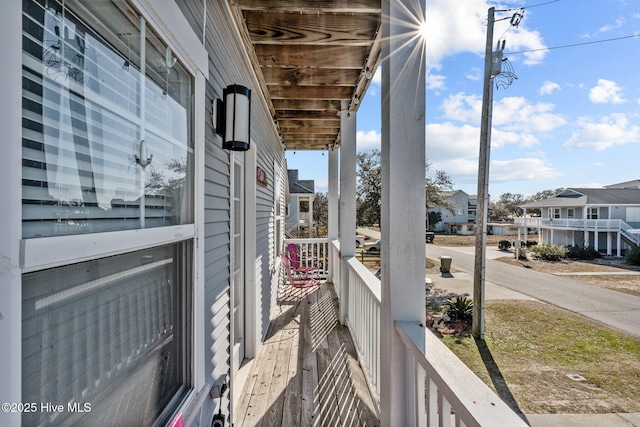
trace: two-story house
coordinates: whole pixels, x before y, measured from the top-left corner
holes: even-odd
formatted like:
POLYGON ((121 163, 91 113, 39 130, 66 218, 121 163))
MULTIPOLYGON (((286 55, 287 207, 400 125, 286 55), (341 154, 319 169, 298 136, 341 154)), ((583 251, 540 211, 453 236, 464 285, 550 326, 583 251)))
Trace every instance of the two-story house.
POLYGON ((450 204, 451 209, 441 206, 429 207, 426 211, 440 213, 441 221, 435 224, 429 224, 429 228, 437 232, 443 232, 452 234, 471 235, 475 233, 475 226, 477 205, 475 195, 469 195, 462 190, 444 191, 442 194, 450 204))
POLYGON ((590 247, 606 255, 623 256, 627 248, 634 244, 639 244, 637 230, 640 226, 640 182, 636 180, 599 188, 568 188, 554 196, 538 201, 522 205, 524 212, 523 218, 517 218, 515 222, 522 230, 531 229, 537 230, 539 242, 571 246, 590 247), (540 210, 540 217, 532 217, 526 213, 534 209, 540 210))
POLYGON ((301 232, 307 231, 311 234, 313 226, 313 203, 315 195, 315 184, 314 180, 299 180, 299 171, 295 169, 287 169, 288 187, 288 195, 286 215, 286 231, 300 237, 301 232))

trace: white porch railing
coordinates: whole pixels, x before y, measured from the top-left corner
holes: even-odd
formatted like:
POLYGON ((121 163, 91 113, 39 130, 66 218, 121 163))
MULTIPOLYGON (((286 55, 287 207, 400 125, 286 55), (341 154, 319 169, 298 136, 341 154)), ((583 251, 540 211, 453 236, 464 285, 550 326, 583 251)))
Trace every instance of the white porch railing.
POLYGON ((619 219, 579 219, 557 218, 515 218, 515 225, 525 227, 560 228, 578 230, 587 230, 591 231, 595 230, 602 231, 623 231, 631 228, 627 223, 619 219))
POLYGON ((365 372, 368 384, 374 398, 379 405, 380 391, 380 321, 381 287, 380 280, 359 261, 355 257, 351 257, 343 264, 349 269, 348 296, 348 306, 347 324, 358 352, 362 367, 365 372))
POLYGON ((560 229, 581 231, 610 232, 619 232, 629 243, 640 244, 640 237, 635 236, 628 231, 634 228, 624 221, 619 219, 587 219, 539 218, 515 218, 515 225, 520 227, 535 228, 560 229))
MULTIPOLYGON (((417 368, 416 380, 406 385, 415 397, 415 408, 423 408, 426 400, 426 411, 416 412, 414 425, 434 427, 439 426, 504 426, 523 427, 528 425, 514 412, 434 335, 424 328, 410 322, 397 322, 395 328, 417 368), (426 343, 427 355, 414 344, 422 339, 419 334, 423 334, 426 343), (426 378, 425 386, 420 386, 422 378, 426 378)), ((332 268, 331 275, 336 292, 340 297, 342 286, 348 286, 348 309, 346 320, 372 395, 379 406, 380 392, 380 331, 381 281, 354 257, 342 257, 340 253, 340 242, 336 240, 329 242, 324 239, 290 239, 285 241, 302 245, 306 242, 313 245, 317 241, 325 241, 332 268), (341 283, 341 271, 348 268, 348 283, 341 283)))
POLYGON ((329 273, 329 242, 328 238, 309 238, 307 239, 284 239, 285 248, 289 244, 296 244, 298 247, 298 251, 300 262, 300 266, 307 267, 317 266, 319 269, 319 273, 318 277, 321 279, 326 279, 329 273))
MULTIPOLYGON (((430 427, 435 426, 464 426, 468 427, 497 426, 524 427, 529 425, 513 411, 485 384, 474 374, 430 331, 412 322, 396 322, 395 328, 414 362, 419 365, 426 378, 426 425, 430 427), (423 335, 428 357, 414 344, 421 341, 423 335)), ((416 398, 422 398, 421 393, 416 393, 416 398)), ((419 372, 418 377, 422 376, 419 372)))

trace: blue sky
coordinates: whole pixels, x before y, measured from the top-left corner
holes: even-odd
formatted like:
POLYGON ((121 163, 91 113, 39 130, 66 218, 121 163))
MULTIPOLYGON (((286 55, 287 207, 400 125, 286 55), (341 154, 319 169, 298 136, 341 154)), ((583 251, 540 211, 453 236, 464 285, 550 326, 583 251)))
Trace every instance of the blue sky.
MULTIPOLYGON (((494 200, 501 194, 508 192, 532 195, 539 191, 564 187, 596 187, 640 178, 640 4, 639 0, 609 0, 509 1, 490 3, 480 0, 426 0, 427 16, 426 153, 433 170, 443 170, 454 180, 454 188, 476 195, 487 10, 493 6, 496 10, 524 7, 524 17, 517 28, 509 26, 510 19, 496 22, 494 29, 494 47, 498 39, 506 39, 505 57, 509 59, 517 78, 509 88, 494 89, 493 117, 489 192, 494 200)), ((378 69, 357 113, 357 150, 365 151, 380 147, 380 69, 378 69)), ((287 151, 288 169, 299 169, 300 179, 315 179, 317 191, 327 191, 327 156, 321 152, 287 151)), ((496 12, 496 20, 512 17, 513 12, 496 12)))

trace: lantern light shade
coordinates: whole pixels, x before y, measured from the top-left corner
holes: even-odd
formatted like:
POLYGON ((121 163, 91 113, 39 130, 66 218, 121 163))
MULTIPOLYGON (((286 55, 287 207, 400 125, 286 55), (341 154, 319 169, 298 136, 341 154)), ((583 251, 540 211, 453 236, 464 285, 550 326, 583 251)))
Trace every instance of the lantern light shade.
POLYGON ((223 97, 225 116, 225 120, 223 142, 223 148, 236 151, 245 151, 249 149, 250 145, 250 121, 251 99, 251 90, 243 86, 234 84, 229 86, 223 90, 223 97))

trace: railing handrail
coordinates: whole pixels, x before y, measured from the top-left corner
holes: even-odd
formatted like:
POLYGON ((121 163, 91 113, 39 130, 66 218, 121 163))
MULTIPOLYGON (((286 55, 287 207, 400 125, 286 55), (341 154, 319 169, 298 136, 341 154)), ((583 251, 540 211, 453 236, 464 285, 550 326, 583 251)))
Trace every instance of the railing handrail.
POLYGON ((586 228, 590 230, 601 228, 616 229, 614 230, 625 231, 631 227, 622 219, 590 219, 568 218, 545 218, 541 217, 529 218, 521 218, 514 218, 514 224, 524 226, 551 226, 573 228, 586 228))
POLYGON ((329 241, 328 237, 320 237, 316 238, 288 238, 284 239, 285 244, 290 243, 300 244, 301 243, 329 243, 329 241))
POLYGON ((365 266, 357 259, 354 255, 353 257, 349 257, 346 261, 348 265, 356 275, 360 277, 365 285, 367 290, 374 296, 378 304, 381 304, 381 283, 379 279, 365 266))
MULTIPOLYGON (((502 426, 524 427, 528 425, 454 354, 429 330, 413 322, 395 321, 395 328, 403 343, 416 361, 425 371, 427 382, 432 381, 438 389, 438 394, 442 395, 455 411, 455 417, 460 419, 466 427, 495 425, 502 426), (415 342, 422 342, 423 335, 426 348, 429 354, 429 359, 415 342)), ((439 411, 449 414, 450 409, 439 407, 439 411)), ((431 406, 428 410, 432 415, 438 410, 431 406)), ((446 421, 440 424, 449 425, 446 421)))

